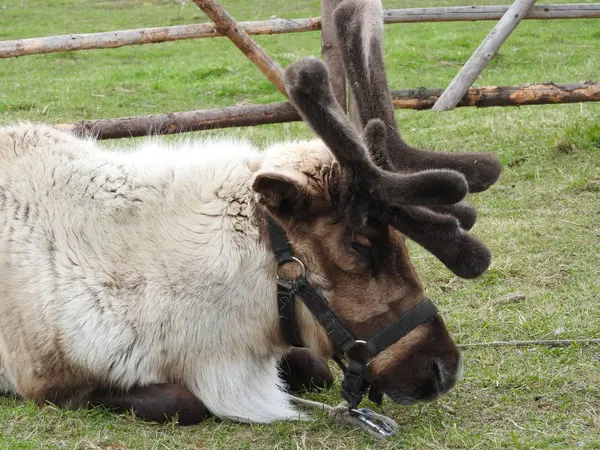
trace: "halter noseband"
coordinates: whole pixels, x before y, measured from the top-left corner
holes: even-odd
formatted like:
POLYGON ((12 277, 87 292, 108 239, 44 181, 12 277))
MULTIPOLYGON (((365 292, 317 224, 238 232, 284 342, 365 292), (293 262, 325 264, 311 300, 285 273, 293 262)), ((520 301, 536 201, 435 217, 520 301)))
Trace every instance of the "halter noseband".
POLYGON ((369 399, 381 405, 382 393, 371 386, 367 378, 367 370, 372 359, 418 326, 437 314, 437 309, 431 300, 426 298, 410 310, 368 340, 357 340, 345 326, 342 321, 329 307, 328 302, 319 295, 306 279, 306 270, 304 264, 294 256, 284 230, 268 215, 268 226, 272 248, 279 269, 285 263, 296 263, 301 269, 301 275, 294 279, 287 279, 277 276, 278 289, 277 294, 281 331, 288 344, 298 347, 304 346, 299 334, 295 316, 294 299, 298 296, 325 330, 329 338, 333 341, 335 350, 334 359, 342 369, 344 376, 341 386, 341 395, 349 404, 351 410, 355 410, 369 388, 369 399), (347 367, 341 360, 347 360, 347 367))

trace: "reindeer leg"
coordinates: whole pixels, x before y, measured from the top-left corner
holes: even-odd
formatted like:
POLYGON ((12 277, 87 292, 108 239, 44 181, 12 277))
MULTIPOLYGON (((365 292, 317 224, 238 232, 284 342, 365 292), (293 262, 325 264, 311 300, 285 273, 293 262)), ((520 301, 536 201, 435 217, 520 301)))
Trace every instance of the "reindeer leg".
POLYGON ((167 422, 177 418, 179 425, 193 425, 198 423, 209 416, 210 412, 202 402, 191 392, 182 386, 175 384, 156 384, 140 387, 135 387, 125 392, 102 390, 94 391, 88 399, 88 404, 92 406, 103 406, 118 412, 133 410, 136 415, 142 419, 159 422, 167 422))
POLYGON ((333 383, 333 376, 329 368, 326 360, 314 354, 308 349, 304 348, 292 347, 289 353, 282 358, 279 365, 281 376, 286 383, 289 391, 295 393, 327 388, 331 387, 333 383))

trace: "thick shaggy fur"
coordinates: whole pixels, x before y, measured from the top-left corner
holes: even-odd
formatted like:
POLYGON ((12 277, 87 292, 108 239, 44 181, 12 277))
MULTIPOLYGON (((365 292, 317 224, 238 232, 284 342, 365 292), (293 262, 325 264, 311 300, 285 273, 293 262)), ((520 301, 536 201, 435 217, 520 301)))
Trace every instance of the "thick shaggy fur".
POLYGON ((256 172, 265 166, 298 165, 314 166, 314 157, 331 164, 332 157, 322 143, 273 148, 263 155, 247 143, 230 141, 180 142, 176 145, 148 141, 132 151, 102 151, 93 140, 83 140, 47 127, 28 124, 0 129, 0 390, 40 401, 71 402, 96 387, 128 388, 155 383, 179 383, 192 391, 215 416, 245 421, 265 422, 298 417, 281 385, 276 366, 286 349, 278 332, 278 314, 274 304, 276 285, 274 257, 260 235, 261 225, 251 185, 256 172))

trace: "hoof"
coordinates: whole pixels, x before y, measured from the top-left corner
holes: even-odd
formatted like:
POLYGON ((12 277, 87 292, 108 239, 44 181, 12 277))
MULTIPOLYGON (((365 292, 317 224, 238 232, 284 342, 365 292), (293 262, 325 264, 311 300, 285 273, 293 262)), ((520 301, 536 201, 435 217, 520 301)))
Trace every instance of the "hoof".
POLYGON ((293 347, 289 353, 281 359, 279 366, 281 375, 286 384, 289 392, 293 393, 308 392, 331 387, 333 383, 333 376, 329 368, 326 360, 313 354, 309 349, 293 347))

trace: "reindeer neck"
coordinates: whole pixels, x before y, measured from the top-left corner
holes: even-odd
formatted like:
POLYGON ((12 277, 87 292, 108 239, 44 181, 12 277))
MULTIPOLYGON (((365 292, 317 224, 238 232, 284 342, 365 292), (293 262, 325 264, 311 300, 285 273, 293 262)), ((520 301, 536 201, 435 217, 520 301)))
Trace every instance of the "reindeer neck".
MULTIPOLYGON (((297 297, 294 301, 296 328, 300 339, 304 345, 311 348, 318 354, 325 357, 330 357, 333 353, 333 349, 331 341, 321 326, 308 309, 303 303, 301 299, 297 297)), ((268 226, 269 213, 260 205, 256 205, 254 216, 254 222, 259 228, 261 239, 261 246, 265 247, 273 256, 272 261, 270 265, 269 276, 270 283, 277 284, 277 265, 274 254, 268 226)), ((286 278, 291 279, 298 276, 298 267, 293 265, 282 265, 279 270, 279 275, 286 278)), ((277 323, 273 334, 276 344, 282 346, 288 346, 287 342, 283 336, 278 313, 277 323)), ((277 311, 279 306, 275 295, 265 301, 277 311)))

